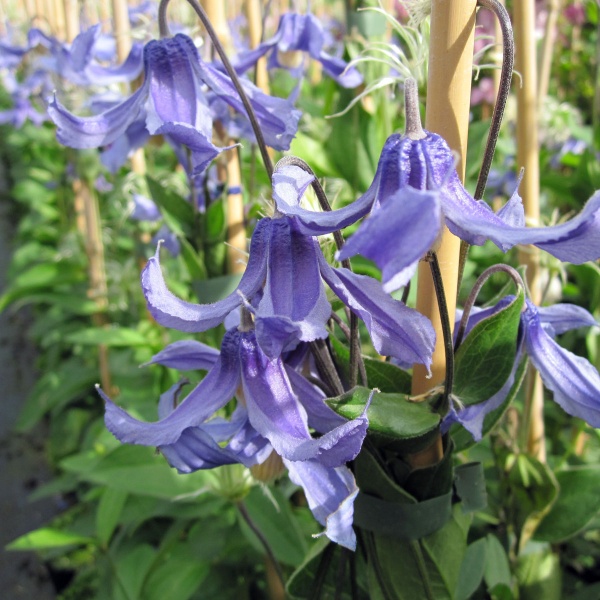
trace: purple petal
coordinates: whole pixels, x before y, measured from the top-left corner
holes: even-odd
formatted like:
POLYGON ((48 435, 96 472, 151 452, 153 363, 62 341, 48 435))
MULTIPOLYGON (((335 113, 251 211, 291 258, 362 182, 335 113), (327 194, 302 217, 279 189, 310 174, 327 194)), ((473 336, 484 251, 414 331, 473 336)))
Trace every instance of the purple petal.
POLYGON ((582 327, 599 326, 594 317, 586 310, 580 306, 569 304, 556 304, 551 306, 537 308, 540 320, 544 326, 550 325, 554 333, 560 334, 570 330, 582 327))
MULTIPOLYGON (((292 140, 296 133, 301 112, 293 107, 293 103, 285 99, 268 96, 244 78, 241 83, 255 112, 267 145, 281 151, 289 149, 292 140)), ((231 80, 217 69, 200 61, 195 64, 200 77, 219 98, 231 106, 246 119, 246 111, 231 80)))
POLYGON ((317 212, 300 208, 299 203, 302 196, 314 178, 299 167, 290 165, 285 165, 276 169, 273 175, 273 197, 276 203, 278 210, 287 215, 296 216, 299 231, 307 235, 321 235, 330 233, 348 226, 367 214, 371 208, 374 197, 372 191, 368 191, 353 203, 341 209, 327 212, 317 212))
POLYGON ((275 451, 283 457, 294 461, 316 459, 322 464, 333 467, 341 465, 357 456, 366 433, 368 421, 365 415, 344 423, 315 440, 308 431, 306 411, 294 391, 283 363, 280 359, 270 360, 260 349, 253 332, 249 332, 243 335, 241 349, 242 381, 250 422, 259 433, 270 441, 275 451))
POLYGON ((218 350, 205 344, 195 340, 180 340, 169 345, 157 354, 148 362, 143 365, 158 364, 180 370, 207 370, 213 367, 217 360, 219 355, 218 350))
POLYGON ((153 200, 140 194, 133 194, 132 197, 134 204, 134 208, 129 218, 140 221, 158 221, 162 216, 159 209, 153 200))
POLYGON ((186 429, 176 443, 161 446, 160 450, 171 466, 175 467, 180 473, 188 473, 201 469, 208 469, 223 465, 241 463, 248 467, 263 462, 272 451, 268 441, 263 438, 250 426, 245 409, 238 407, 229 421, 219 418, 214 419, 200 426, 186 429), (230 439, 229 443, 223 447, 217 443, 230 439))
POLYGON ((435 332, 429 320, 419 313, 393 298, 384 292, 379 282, 369 277, 355 274, 344 268, 337 269, 331 268, 323 258, 320 262, 322 276, 337 296, 354 312, 363 320, 369 332, 375 348, 380 354, 398 358, 404 364, 422 363, 428 368, 431 364, 431 357, 435 343, 435 332))
POLYGON ((142 273, 142 286, 149 310, 156 321, 162 325, 188 332, 200 332, 219 325, 227 315, 243 302, 240 293, 249 300, 262 287, 266 271, 266 259, 269 231, 269 219, 259 221, 253 234, 250 249, 249 262, 236 291, 219 302, 202 305, 183 301, 172 294, 167 288, 159 265, 159 248, 142 273))
POLYGON ((418 261, 425 255, 439 235, 442 223, 441 207, 438 193, 417 190, 407 186, 399 190, 378 210, 373 212, 360 226, 357 232, 351 236, 339 253, 338 259, 342 260, 360 254, 374 261, 382 271, 383 288, 386 292, 390 292, 407 284, 414 274, 418 261))
POLYGON ((54 97, 50 102, 48 110, 51 119, 57 126, 57 138, 63 145, 75 148, 94 148, 109 144, 125 133, 130 124, 134 122, 146 99, 148 86, 144 85, 125 101, 117 106, 97 115, 86 117, 77 117, 65 109, 54 97))
MULTIPOLYGON (((132 417, 125 411, 116 405, 99 389, 99 392, 106 404, 105 420, 106 426, 116 438, 123 442, 149 446, 161 446, 175 443, 186 428, 199 426, 216 411, 223 407, 233 397, 239 381, 239 332, 231 330, 223 338, 220 356, 206 376, 183 401, 165 418, 157 422, 151 423, 142 422, 132 417)), ((174 397, 175 390, 171 388, 165 397, 165 401, 174 397)), ((161 408, 162 415, 168 411, 164 401, 161 408)))
POLYGON ((485 239, 489 239, 505 251, 517 244, 533 244, 548 252, 562 261, 567 261, 577 264, 600 258, 600 193, 596 193, 587 203, 581 212, 571 220, 559 225, 538 228, 516 227, 504 222, 499 216, 493 213, 485 203, 475 201, 464 194, 463 201, 457 203, 457 196, 443 193, 443 209, 448 221, 449 228, 460 237, 472 243, 480 244, 485 239), (453 226, 457 226, 459 230, 453 230, 453 226))
POLYGON ((284 351, 293 349, 300 341, 310 341, 326 338, 328 334, 325 325, 331 314, 331 306, 327 300, 318 265, 318 255, 320 251, 313 239, 298 232, 294 222, 291 218, 282 217, 271 220, 271 230, 267 266, 267 276, 263 296, 256 313, 256 323, 257 337, 263 351, 271 358, 277 357, 284 351))
POLYGON ((528 302, 528 309, 524 317, 526 325, 526 343, 527 351, 533 364, 541 375, 544 385, 554 393, 554 399, 568 414, 581 418, 594 427, 600 427, 600 375, 593 365, 583 358, 575 355, 557 344, 544 329, 536 309, 528 302))
POLYGON ((149 84, 148 118, 147 122, 149 133, 155 133, 167 123, 183 125, 197 131, 206 140, 210 140, 212 133, 212 119, 206 98, 201 88, 202 82, 195 68, 195 64, 199 61, 197 50, 192 40, 185 35, 179 34, 174 37, 150 41, 145 47, 146 74, 149 84))
POLYGON ((353 551, 356 549, 356 537, 352 527, 353 519, 354 500, 359 491, 351 471, 345 466, 334 468, 326 467, 314 460, 302 462, 292 462, 284 458, 284 463, 288 469, 290 480, 303 488, 310 508, 317 521, 326 527, 324 534, 333 541, 353 551))
POLYGON ((342 87, 349 88, 353 88, 363 83, 363 78, 359 71, 354 67, 348 68, 348 63, 341 59, 330 55, 323 51, 319 53, 317 60, 319 60, 323 66, 324 71, 331 77, 337 81, 342 87))
POLYGON ((302 375, 286 364, 285 368, 294 392, 298 397, 307 414, 308 425, 320 433, 327 432, 344 423, 345 419, 333 411, 325 402, 326 396, 322 391, 311 383, 302 375))
POLYGON ((107 67, 96 64, 89 64, 85 71, 85 74, 90 83, 98 85, 109 85, 115 83, 126 82, 130 82, 139 77, 143 69, 144 63, 143 59, 144 49, 142 44, 134 43, 125 61, 120 65, 107 67))

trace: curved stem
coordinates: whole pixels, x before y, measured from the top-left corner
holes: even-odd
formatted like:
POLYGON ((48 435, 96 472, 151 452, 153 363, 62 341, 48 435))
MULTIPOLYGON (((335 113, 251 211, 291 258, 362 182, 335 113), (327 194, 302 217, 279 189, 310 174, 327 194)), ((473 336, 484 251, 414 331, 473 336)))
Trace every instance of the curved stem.
MULTIPOLYGON (((503 5, 497 0, 478 0, 478 5, 493 12, 498 20, 502 31, 503 57, 498 93, 495 104, 483 158, 481 169, 478 177, 474 197, 477 201, 483 197, 495 151, 501 125, 507 100, 509 95, 514 65, 514 38, 509 15, 503 5)), ((459 290, 466 261, 469 245, 466 241, 461 241, 459 275, 457 290, 459 290)))
POLYGON ((268 558, 271 562, 282 585, 285 589, 285 580, 283 573, 279 564, 267 540, 260 530, 254 522, 251 517, 242 501, 237 503, 237 507, 241 515, 248 526, 257 537, 263 547, 268 558))
POLYGON ((474 198, 478 200, 483 197, 497 142, 506 104, 510 91, 514 62, 514 39, 509 15, 503 5, 497 0, 478 0, 478 5, 493 12, 499 21, 502 30, 503 46, 503 59, 500 80, 500 84, 491 122, 482 165, 477 182, 474 198))
POLYGON ((460 345, 464 336, 471 310, 480 291, 483 286, 492 275, 499 272, 507 273, 513 280, 516 286, 525 289, 525 285, 518 271, 509 265, 501 264, 491 266, 480 275, 470 293, 464 307, 462 318, 456 333, 456 340, 454 344, 454 351, 456 351, 460 345))
MULTIPOLYGON (((287 156, 279 160, 275 167, 276 171, 281 166, 296 166, 313 176, 312 185, 322 210, 331 212, 332 208, 324 191, 316 175, 310 166, 303 160, 294 156, 287 156)), ((358 377, 358 367, 361 353, 360 342, 358 327, 358 317, 350 310, 350 387, 352 388, 356 385, 358 377)), ((340 230, 336 230, 333 234, 337 249, 341 250, 344 244, 344 240, 340 230)), ((341 261, 342 266, 352 272, 351 264, 349 258, 341 261)))
POLYGON ((430 252, 427 257, 430 267, 439 309, 443 337, 445 357, 445 375, 444 392, 442 398, 441 407, 448 407, 449 396, 452 392, 454 373, 454 351, 452 339, 452 329, 450 321, 444 288, 441 270, 436 252, 430 252))
MULTIPOLYGON (((197 0, 186 0, 192 7, 202 22, 239 96, 245 108, 259 147, 265 168, 270 180, 273 173, 273 165, 267 149, 265 141, 253 108, 242 86, 239 78, 227 56, 227 55, 214 29, 203 8, 197 0)), ((163 25, 168 31, 168 26, 166 26, 166 11, 169 0, 161 0, 159 7, 159 20, 162 14, 163 25)))

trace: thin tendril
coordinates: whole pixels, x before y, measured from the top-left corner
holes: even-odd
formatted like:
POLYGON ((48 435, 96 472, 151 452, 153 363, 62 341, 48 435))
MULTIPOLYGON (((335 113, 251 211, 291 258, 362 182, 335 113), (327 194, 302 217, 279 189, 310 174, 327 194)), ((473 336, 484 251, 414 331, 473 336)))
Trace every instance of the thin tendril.
POLYGON ((525 285, 518 271, 509 265, 502 264, 498 264, 490 267, 481 274, 473 287, 465 304, 460 324, 456 333, 456 340, 454 346, 454 351, 456 351, 460 345, 464 336, 471 310, 480 291, 483 286, 492 275, 498 272, 503 272, 508 274, 513 280, 516 286, 525 289, 525 285))
MULTIPOLYGON (((502 34, 503 56, 499 87, 489 131, 481 169, 478 178, 474 197, 477 201, 483 197, 497 142, 506 104, 510 91, 514 62, 514 38, 509 15, 503 5, 497 0, 478 0, 478 5, 493 12, 500 23, 502 34)), ((462 241, 460 251, 459 273, 457 289, 460 289, 469 246, 468 242, 462 241)))
MULTIPOLYGON (((271 179, 273 172, 273 166, 264 138, 254 111, 237 75, 213 27, 204 10, 197 0, 186 0, 194 10, 202 22, 242 102, 245 108, 255 136, 269 179, 271 179)), ((168 36, 168 27, 166 24, 166 11, 169 0, 161 0, 159 7, 159 25, 161 28, 161 37, 166 30, 168 36)))
MULTIPOLYGON (((285 156, 276 164, 275 170, 282 166, 296 166, 313 176, 312 185, 322 210, 329 212, 332 208, 322 187, 312 168, 303 160, 294 156, 285 156)), ((350 329, 351 333, 350 340, 350 387, 352 388, 356 385, 358 378, 358 371, 361 353, 358 326, 358 318, 354 312, 350 311, 350 329)), ((335 230, 333 234, 337 249, 340 251, 344 244, 344 240, 340 230, 335 230)), ((342 266, 352 272, 351 265, 349 259, 341 261, 342 266)))

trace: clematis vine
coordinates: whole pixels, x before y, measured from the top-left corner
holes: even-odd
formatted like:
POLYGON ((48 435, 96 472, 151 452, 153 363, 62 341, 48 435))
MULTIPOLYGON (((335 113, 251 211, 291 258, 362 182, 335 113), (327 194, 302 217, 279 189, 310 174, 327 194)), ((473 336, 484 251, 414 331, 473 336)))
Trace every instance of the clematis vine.
MULTIPOLYGON (((368 216, 337 256, 341 259, 360 254, 374 261, 381 268, 385 291, 391 291, 407 284, 414 274, 419 261, 434 244, 444 224, 456 235, 470 244, 481 245, 489 239, 505 252, 516 244, 534 244, 561 260, 578 264, 600 258, 600 192, 595 193, 577 216, 567 222, 549 227, 525 227, 522 203, 517 193, 495 214, 485 202, 475 200, 462 185, 455 168, 453 155, 447 144, 439 135, 421 129, 415 80, 406 80, 407 123, 405 135, 393 134, 385 143, 373 182, 367 191, 352 204, 336 211, 321 213, 303 209, 285 193, 275 190, 274 195, 279 211, 297 217, 299 230, 308 235, 322 235, 345 227, 363 217, 368 216)), ((288 166, 282 169, 291 174, 294 167, 288 166)))
POLYGON ((362 83, 363 78, 356 68, 348 65, 345 61, 328 53, 324 49, 328 44, 328 36, 321 22, 312 13, 302 14, 289 12, 282 15, 277 31, 272 38, 262 43, 253 50, 244 52, 243 56, 238 57, 233 63, 237 72, 244 73, 253 66, 263 56, 268 55, 268 68, 286 68, 296 77, 301 77, 306 69, 305 62, 299 54, 305 53, 322 64, 324 72, 334 79, 342 86, 348 88, 354 88, 362 83), (300 60, 291 60, 291 57, 300 56, 300 60))
MULTIPOLYGON (((145 126, 151 135, 166 135, 190 149, 195 174, 200 174, 222 149, 212 143, 213 118, 210 108, 210 98, 218 98, 235 110, 243 111, 242 103, 230 79, 217 69, 202 61, 191 38, 182 34, 173 37, 149 42, 143 50, 144 80, 142 86, 123 102, 97 115, 86 117, 78 117, 72 114, 54 98, 49 105, 49 115, 58 127, 57 136, 62 144, 77 148, 90 148, 108 145, 118 140, 139 117, 145 109, 145 126)), ((279 150, 287 149, 295 133, 300 114, 287 100, 267 96, 249 82, 244 80, 243 86, 254 109, 268 145, 279 150)))
POLYGON ((356 540, 352 525, 353 501, 358 491, 352 473, 344 464, 358 455, 368 427, 366 411, 356 419, 346 421, 331 410, 324 402, 324 394, 280 358, 272 360, 262 352, 250 321, 243 319, 242 326, 228 330, 223 339, 220 353, 197 342, 177 342, 161 352, 150 362, 180 367, 209 368, 207 375, 181 403, 176 404, 181 385, 177 384, 161 396, 158 408, 160 421, 153 423, 145 423, 134 418, 116 405, 99 389, 106 404, 105 422, 108 428, 121 442, 158 447, 170 464, 182 473, 237 463, 251 466, 262 463, 275 451, 282 457, 293 481, 305 488, 310 507, 318 521, 326 527, 325 533, 330 539, 355 550, 356 540), (239 401, 229 420, 216 415, 235 395, 239 401), (316 430, 321 436, 315 438, 311 434, 309 428, 316 430))
MULTIPOLYGON (((278 214, 271 218, 263 218, 257 224, 251 240, 248 264, 236 291, 221 301, 205 305, 193 304, 177 298, 167 288, 160 268, 158 251, 148 262, 142 274, 142 285, 149 310, 158 323, 187 332, 205 331, 223 322, 229 313, 244 303, 255 315, 256 336, 261 349, 273 359, 303 342, 326 338, 328 334, 325 326, 331 315, 331 308, 325 293, 324 281, 347 306, 364 321, 375 348, 380 354, 396 357, 405 364, 421 363, 429 366, 435 338, 432 326, 426 318, 385 293, 379 282, 371 278, 353 273, 349 269, 331 267, 325 260, 315 239, 300 232, 296 218, 278 214), (302 287, 298 289, 298 281, 302 281, 302 287)), ((290 176, 277 170, 274 174, 274 190, 284 187, 297 191, 297 203, 313 177, 299 169, 290 176)))
MULTIPOLYGON (((593 427, 600 427, 600 374, 590 362, 561 347, 554 339, 557 335, 576 328, 599 326, 593 316, 582 307, 568 304, 557 304, 546 307, 537 307, 527 299, 525 308, 521 315, 515 362, 509 378, 497 393, 477 404, 459 408, 454 405, 444 420, 443 429, 447 430, 451 424, 457 422, 464 426, 478 442, 481 438, 483 422, 486 415, 503 404, 512 388, 520 362, 527 355, 540 375, 544 384, 553 394, 554 401, 569 414, 582 419, 593 427)), ((471 310, 466 326, 465 334, 469 333, 476 324, 500 311, 514 300, 514 296, 507 296, 491 308, 471 310)))

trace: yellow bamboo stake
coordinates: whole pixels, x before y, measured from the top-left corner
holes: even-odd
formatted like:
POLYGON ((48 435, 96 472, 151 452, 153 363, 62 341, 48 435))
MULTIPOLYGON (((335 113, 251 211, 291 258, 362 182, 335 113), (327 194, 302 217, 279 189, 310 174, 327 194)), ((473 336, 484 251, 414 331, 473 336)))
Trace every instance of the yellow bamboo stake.
MULTIPOLYGON (((112 0, 113 22, 114 33, 116 41, 118 62, 121 63, 127 59, 132 46, 131 29, 130 25, 127 0, 112 0)), ((141 148, 134 152, 130 159, 133 171, 140 175, 145 175, 146 171, 146 164, 143 150, 141 148)), ((130 91, 134 91, 136 85, 132 82, 130 91)))
MULTIPOLYGON (((218 162, 218 176, 221 181, 225 182, 228 188, 227 201, 227 253, 228 273, 242 273, 245 268, 245 261, 247 246, 245 225, 243 196, 241 192, 241 172, 238 149, 226 151, 225 164, 218 162)), ((202 5, 225 50, 231 46, 230 34, 226 19, 225 4, 222 0, 202 0, 202 5)), ((227 138, 221 123, 215 123, 215 129, 222 145, 229 145, 236 142, 227 138)))
MULTIPOLYGON (((262 33, 262 5, 261 0, 247 0, 245 3, 251 49, 255 48, 260 44, 262 33)), ((269 82, 266 58, 262 56, 256 64, 256 85, 263 91, 268 94, 269 92, 269 82)))
POLYGON ((77 0, 64 0, 65 23, 66 37, 67 41, 72 42, 79 32, 79 14, 78 12, 79 8, 77 0))
POLYGON ((39 16, 45 19, 50 29, 50 33, 55 36, 57 32, 57 25, 56 14, 54 8, 54 0, 45 0, 43 4, 44 8, 42 12, 39 16))
MULTIPOLYGON (((515 43, 515 68, 522 76, 522 85, 517 90, 517 165, 524 168, 524 175, 520 187, 520 193, 524 202, 526 220, 529 225, 539 226, 539 162, 536 55, 535 24, 535 0, 520 0, 514 3, 513 16, 515 43)), ((544 462, 546 457, 543 411, 543 389, 539 375, 531 369, 528 374, 526 389, 527 393, 524 424, 528 428, 527 447, 529 453, 544 462)), ((539 304, 541 297, 539 250, 532 246, 519 250, 519 261, 527 267, 527 282, 533 303, 539 304)))
MULTIPOLYGON (((433 0, 431 16, 431 39, 427 95, 426 130, 441 134, 458 157, 457 169, 459 176, 464 180, 469 115, 476 2, 472 0, 433 0)), ((412 389, 414 395, 422 394, 444 381, 446 364, 441 323, 433 282, 428 264, 420 263, 418 274, 417 309, 432 321, 437 337, 431 370, 433 376, 428 380, 425 367, 415 364, 412 389)), ((451 324, 454 320, 458 274, 460 240, 445 229, 437 251, 451 324)), ((441 437, 430 448, 411 456, 412 467, 426 466, 439 461, 443 455, 441 437)))
POLYGON ((63 0, 54 0, 55 23, 56 25, 56 35, 59 40, 66 40, 65 8, 63 0))
POLYGON ((226 15, 226 3, 222 0, 201 0, 201 3, 220 41, 228 55, 231 54, 232 48, 232 42, 226 15))
POLYGON ((554 47, 556 36, 556 27, 560 10, 560 0, 548 0, 548 10, 542 49, 540 64, 538 88, 538 108, 541 109, 548 92, 554 47))

